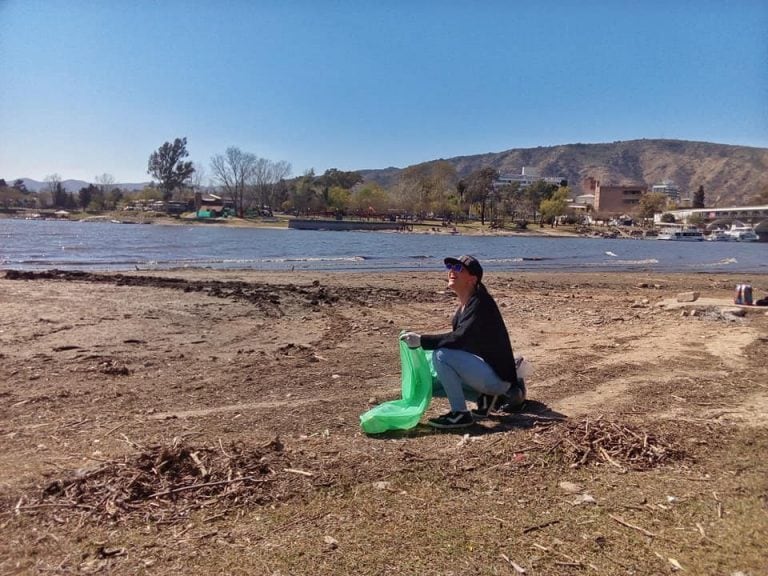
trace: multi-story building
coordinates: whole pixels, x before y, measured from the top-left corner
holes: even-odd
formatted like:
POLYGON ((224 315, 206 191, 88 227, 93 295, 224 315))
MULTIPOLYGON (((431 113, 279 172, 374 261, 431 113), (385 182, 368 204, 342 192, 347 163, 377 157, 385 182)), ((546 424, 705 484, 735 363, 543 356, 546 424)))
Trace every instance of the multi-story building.
POLYGON ((660 193, 665 194, 668 198, 670 202, 674 202, 675 204, 679 204, 681 197, 680 191, 679 187, 670 181, 663 181, 662 183, 653 185, 651 191, 654 193, 660 193))
POLYGON ((594 195, 594 203, 593 208, 596 213, 611 214, 625 214, 634 210, 640 202, 640 198, 647 192, 647 188, 644 184, 622 185, 604 185, 592 177, 587 177, 583 184, 583 189, 594 195))
POLYGON ((543 177, 539 175, 538 171, 530 167, 524 166, 520 174, 500 174, 498 178, 494 183, 495 188, 510 184, 518 184, 521 188, 525 188, 538 181, 543 181, 549 184, 554 184, 558 186, 567 186, 567 180, 561 176, 554 177, 550 176, 543 177))

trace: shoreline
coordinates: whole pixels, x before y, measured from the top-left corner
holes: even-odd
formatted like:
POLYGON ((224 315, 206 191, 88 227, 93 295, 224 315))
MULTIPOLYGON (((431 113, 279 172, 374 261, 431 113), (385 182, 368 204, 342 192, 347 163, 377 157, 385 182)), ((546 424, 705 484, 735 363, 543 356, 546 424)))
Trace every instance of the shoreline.
MULTIPOLYGON (((590 233, 576 231, 574 225, 563 225, 554 227, 550 225, 541 226, 533 223, 527 228, 522 230, 514 229, 482 228, 478 222, 473 225, 455 224, 450 227, 457 229, 456 233, 443 226, 440 221, 418 223, 412 230, 403 230, 352 228, 343 231, 362 231, 384 233, 449 236, 494 237, 574 238, 600 239, 609 238, 628 240, 656 240, 656 236, 648 238, 630 236, 633 231, 644 232, 643 228, 631 227, 627 230, 622 230, 616 227, 589 227, 590 233), (613 236, 608 232, 613 230, 613 236)), ((82 218, 24 218, 0 213, 0 219, 64 221, 75 222, 98 222, 129 225, 137 224, 161 226, 216 226, 238 228, 271 229, 290 229, 288 222, 292 217, 275 218, 268 221, 252 220, 237 217, 205 219, 189 218, 179 218, 164 216, 149 216, 145 218, 135 218, 136 213, 131 213, 127 216, 121 213, 116 213, 109 215, 87 216, 82 218)), ((757 239, 757 243, 768 243, 768 240, 757 239)), ((321 227, 317 231, 327 231, 321 227)))
MULTIPOLYGON (((273 229, 288 229, 288 218, 279 218, 279 224, 272 220, 268 221, 250 220, 237 217, 214 219, 177 218, 165 216, 149 216, 145 218, 138 218, 135 213, 112 213, 107 215, 86 216, 82 218, 29 218, 0 214, 0 219, 26 220, 31 221, 83 222, 95 222, 128 225, 185 226, 214 226, 273 229)), ((532 230, 480 229, 457 223, 458 235, 473 236, 518 236, 541 237, 589 237, 573 231, 547 227, 539 230, 532 230)), ((365 230, 371 232, 404 234, 451 235, 450 231, 442 227, 436 220, 432 225, 428 222, 419 224, 414 230, 405 231, 389 230, 365 230)))

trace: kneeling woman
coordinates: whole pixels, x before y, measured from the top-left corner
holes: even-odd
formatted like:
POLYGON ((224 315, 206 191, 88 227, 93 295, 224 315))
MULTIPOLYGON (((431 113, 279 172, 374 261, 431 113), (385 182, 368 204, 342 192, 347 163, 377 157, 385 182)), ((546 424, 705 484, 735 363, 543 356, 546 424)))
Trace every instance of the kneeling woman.
POLYGON ((437 428, 459 428, 471 425, 474 421, 474 417, 483 418, 498 405, 502 403, 511 404, 510 408, 514 408, 524 403, 525 393, 523 385, 518 383, 514 357, 508 333, 496 302, 482 283, 483 270, 478 260, 471 256, 465 255, 458 258, 445 258, 445 264, 448 271, 448 288, 455 293, 459 301, 459 306, 452 320, 452 331, 444 334, 424 335, 408 332, 400 336, 410 348, 422 347, 426 350, 433 350, 433 364, 438 378, 446 392, 452 410, 441 416, 428 420, 428 424, 437 428), (476 411, 468 412, 463 386, 479 392, 476 411))

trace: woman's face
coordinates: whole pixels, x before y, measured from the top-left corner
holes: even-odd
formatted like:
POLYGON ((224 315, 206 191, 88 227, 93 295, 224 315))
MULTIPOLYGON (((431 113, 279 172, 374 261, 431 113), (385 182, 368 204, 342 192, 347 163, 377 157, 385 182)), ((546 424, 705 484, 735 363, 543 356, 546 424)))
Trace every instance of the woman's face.
POLYGON ((471 275, 465 267, 461 266, 459 272, 453 267, 448 270, 448 288, 456 292, 461 292, 469 288, 474 286, 475 281, 475 277, 471 275))

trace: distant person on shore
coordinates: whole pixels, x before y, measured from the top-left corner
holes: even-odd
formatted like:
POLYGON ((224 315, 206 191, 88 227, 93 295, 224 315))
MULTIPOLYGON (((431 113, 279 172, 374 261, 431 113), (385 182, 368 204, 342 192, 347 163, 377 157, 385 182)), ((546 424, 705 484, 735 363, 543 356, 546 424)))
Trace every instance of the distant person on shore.
POLYGON ((504 405, 506 410, 518 409, 525 401, 525 388, 522 381, 518 382, 515 361, 508 333, 503 319, 495 301, 482 283, 483 268, 474 256, 465 255, 457 258, 449 257, 444 260, 448 273, 448 288, 455 293, 459 301, 459 306, 452 320, 452 332, 423 336, 413 332, 405 332, 400 338, 411 348, 422 347, 426 350, 433 350, 432 359, 436 374, 446 393, 450 404, 450 412, 428 420, 430 426, 443 429, 460 428, 472 425, 475 418, 484 418, 497 407, 504 405), (476 409, 471 412, 467 409, 464 387, 479 393, 476 409))

